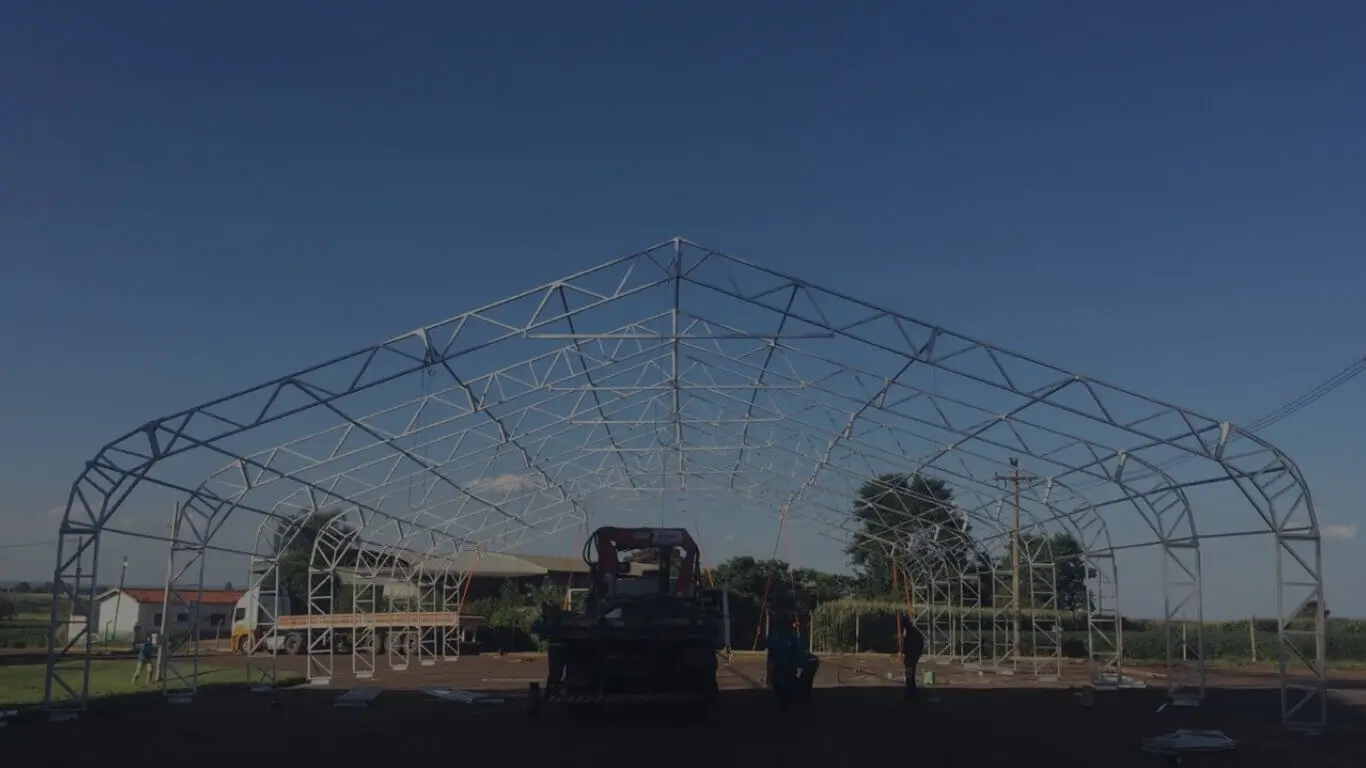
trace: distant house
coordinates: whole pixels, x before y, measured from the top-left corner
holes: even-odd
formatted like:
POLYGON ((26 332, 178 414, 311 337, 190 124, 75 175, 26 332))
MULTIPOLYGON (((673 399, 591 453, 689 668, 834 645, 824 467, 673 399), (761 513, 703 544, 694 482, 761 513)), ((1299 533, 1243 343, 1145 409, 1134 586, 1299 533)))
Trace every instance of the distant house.
MULTIPOLYGON (((96 624, 93 633, 98 640, 137 642, 149 634, 161 630, 166 591, 155 588, 125 588, 106 591, 96 598, 96 624)), ((200 635, 210 639, 220 633, 227 636, 231 628, 231 613, 244 591, 206 589, 201 592, 187 589, 181 593, 179 599, 172 599, 166 624, 166 631, 173 634, 187 632, 191 626, 193 612, 198 610, 200 635), (193 604, 197 597, 200 603, 193 604)))

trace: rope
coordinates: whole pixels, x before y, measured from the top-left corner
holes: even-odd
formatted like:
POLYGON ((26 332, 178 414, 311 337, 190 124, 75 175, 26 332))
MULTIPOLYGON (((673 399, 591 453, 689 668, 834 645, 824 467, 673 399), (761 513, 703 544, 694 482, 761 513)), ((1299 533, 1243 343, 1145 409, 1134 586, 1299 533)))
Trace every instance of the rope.
MULTIPOLYGON (((763 625, 762 619, 767 615, 769 597, 775 569, 770 569, 766 579, 761 604, 761 609, 759 614, 760 622, 756 624, 754 640, 752 650, 758 651, 759 638, 763 625)), ((788 509, 786 505, 781 510, 777 537, 770 562, 776 561, 777 554, 782 543, 787 519, 788 509)))
POLYGON ((789 581, 791 594, 791 603, 793 611, 794 621, 794 628, 800 626, 800 618, 797 613, 798 601, 797 585, 795 579, 795 564, 792 551, 792 537, 789 533, 785 539, 789 581))
MULTIPOLYGON (((913 622, 913 604, 910 587, 910 574, 908 569, 903 575, 902 582, 905 596, 907 620, 913 622)), ((897 631, 898 643, 898 659, 904 659, 904 631, 897 631)), ((897 567, 894 561, 893 566, 894 574, 897 567)))
POLYGON ((476 564, 469 569, 466 573, 465 579, 457 605, 457 616, 463 615, 463 611, 467 598, 469 590, 473 582, 473 578, 475 567, 482 557, 482 553, 476 549, 476 564))
MULTIPOLYGON (((701 570, 702 574, 706 577, 708 587, 715 587, 714 569, 702 566, 703 557, 702 556, 700 542, 698 548, 697 565, 701 570)), ((697 542, 702 541, 704 535, 700 523, 697 518, 696 514, 684 508, 683 512, 691 519, 697 542)))

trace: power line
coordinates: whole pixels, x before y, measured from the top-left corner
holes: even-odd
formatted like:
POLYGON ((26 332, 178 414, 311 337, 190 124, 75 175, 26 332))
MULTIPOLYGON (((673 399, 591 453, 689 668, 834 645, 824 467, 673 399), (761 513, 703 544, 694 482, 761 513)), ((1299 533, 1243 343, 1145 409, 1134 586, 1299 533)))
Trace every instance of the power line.
MULTIPOLYGON (((1295 414, 1330 394, 1366 371, 1366 356, 1358 356, 1346 366, 1300 395, 1290 400, 1254 421, 1243 426, 1244 430, 1251 433, 1259 432, 1295 414)), ((1157 470, 1166 470, 1183 464, 1198 457, 1194 454, 1184 453, 1153 464, 1157 470)), ((1094 479, 1073 485, 1074 489, 1079 490, 1105 484, 1106 480, 1094 479)))
POLYGON ((1247 426, 1250 431, 1259 431, 1299 411, 1334 391, 1366 371, 1366 357, 1359 357, 1331 377, 1312 389, 1247 426))
POLYGON ((0 545, 0 550, 15 549, 54 545, 58 542, 55 540, 46 540, 44 541, 38 541, 13 544, 6 544, 0 545))
MULTIPOLYGON (((1295 414, 1326 396, 1366 371, 1366 356, 1359 356, 1342 369, 1306 392, 1291 400, 1244 427, 1247 432, 1259 432, 1295 414)), ((1192 454, 1183 454, 1155 464, 1159 469, 1167 469, 1187 462, 1197 457, 1192 454)))

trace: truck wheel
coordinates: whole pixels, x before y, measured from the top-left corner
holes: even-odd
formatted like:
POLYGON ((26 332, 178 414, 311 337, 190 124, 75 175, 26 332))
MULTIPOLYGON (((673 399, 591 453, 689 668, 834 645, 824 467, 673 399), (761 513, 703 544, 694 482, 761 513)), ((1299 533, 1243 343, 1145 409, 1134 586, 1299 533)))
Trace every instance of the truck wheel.
POLYGON ((251 638, 245 635, 238 638, 235 645, 235 651, 239 654, 245 656, 250 655, 251 647, 251 638))
POLYGON ((303 647, 303 638, 297 633, 291 633, 285 636, 283 647, 286 654, 291 655, 297 655, 303 647))

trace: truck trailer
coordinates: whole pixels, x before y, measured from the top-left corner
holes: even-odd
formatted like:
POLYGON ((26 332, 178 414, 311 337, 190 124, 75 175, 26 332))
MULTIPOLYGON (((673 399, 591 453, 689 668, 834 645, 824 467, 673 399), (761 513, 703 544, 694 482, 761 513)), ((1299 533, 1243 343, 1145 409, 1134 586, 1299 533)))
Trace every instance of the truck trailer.
POLYGON ((297 655, 307 648, 309 631, 330 630, 334 651, 347 652, 358 642, 368 644, 373 637, 374 653, 383 653, 391 647, 407 653, 416 653, 425 630, 438 629, 457 633, 459 641, 469 640, 476 629, 485 624, 484 617, 460 614, 453 611, 395 611, 368 613, 345 613, 290 615, 290 600, 283 595, 262 597, 259 589, 252 589, 235 605, 231 635, 231 648, 243 655, 264 651, 297 655), (273 604, 275 611, 267 610, 273 604))

